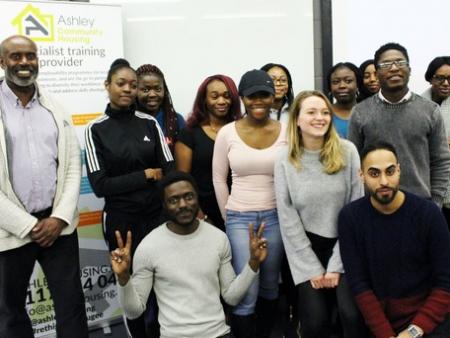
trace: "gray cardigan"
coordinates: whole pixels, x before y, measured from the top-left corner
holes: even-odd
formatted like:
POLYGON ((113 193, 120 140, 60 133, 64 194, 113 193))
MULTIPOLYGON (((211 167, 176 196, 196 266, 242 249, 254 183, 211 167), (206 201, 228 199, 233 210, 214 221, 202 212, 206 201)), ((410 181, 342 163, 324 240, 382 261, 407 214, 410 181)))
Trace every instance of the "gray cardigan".
POLYGON ((287 159, 288 147, 283 148, 275 165, 274 179, 280 228, 288 260, 295 285, 309 280, 326 272, 343 272, 343 267, 340 255, 338 242, 334 245, 333 253, 326 267, 322 266, 319 260, 313 251, 305 231, 327 238, 337 238, 337 224, 338 214, 342 207, 352 201, 363 196, 364 192, 362 181, 359 176, 360 161, 356 148, 350 141, 340 139, 346 165, 342 170, 337 173, 330 175, 324 172, 323 166, 319 159, 319 152, 304 151, 301 158, 301 169, 297 170, 287 159))

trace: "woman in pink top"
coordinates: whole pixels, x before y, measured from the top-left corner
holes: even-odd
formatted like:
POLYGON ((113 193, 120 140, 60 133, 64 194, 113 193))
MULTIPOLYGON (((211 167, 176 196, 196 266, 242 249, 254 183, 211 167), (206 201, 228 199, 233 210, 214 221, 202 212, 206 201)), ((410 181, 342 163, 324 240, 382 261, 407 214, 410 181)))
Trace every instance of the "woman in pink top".
POLYGON ((275 319, 276 303, 278 296, 278 280, 283 249, 276 208, 273 173, 276 154, 279 147, 285 144, 285 127, 277 121, 270 119, 270 109, 273 103, 275 90, 272 79, 265 71, 253 70, 244 74, 239 85, 239 94, 245 106, 246 114, 244 118, 223 127, 218 134, 214 148, 213 165, 213 182, 219 207, 225 220, 226 230, 231 244, 234 270, 238 273, 243 269, 249 258, 248 237, 248 224, 265 224, 264 237, 268 239, 269 254, 265 262, 261 265, 259 277, 250 288, 245 297, 233 310, 231 324, 232 332, 236 338, 255 336, 253 321, 255 309, 257 313, 256 337, 269 337, 275 319), (230 167, 232 175, 232 185, 230 194, 227 184, 227 176, 230 167))

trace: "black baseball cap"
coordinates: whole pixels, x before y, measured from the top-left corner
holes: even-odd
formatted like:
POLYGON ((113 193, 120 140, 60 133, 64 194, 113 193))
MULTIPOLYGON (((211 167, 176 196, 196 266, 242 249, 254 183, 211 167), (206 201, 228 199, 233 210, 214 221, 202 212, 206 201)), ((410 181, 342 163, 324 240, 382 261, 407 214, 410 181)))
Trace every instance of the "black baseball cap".
POLYGON ((238 88, 240 96, 249 96, 257 92, 266 92, 272 94, 270 95, 275 95, 275 91, 273 81, 271 77, 263 70, 258 70, 254 69, 247 72, 242 76, 238 88))

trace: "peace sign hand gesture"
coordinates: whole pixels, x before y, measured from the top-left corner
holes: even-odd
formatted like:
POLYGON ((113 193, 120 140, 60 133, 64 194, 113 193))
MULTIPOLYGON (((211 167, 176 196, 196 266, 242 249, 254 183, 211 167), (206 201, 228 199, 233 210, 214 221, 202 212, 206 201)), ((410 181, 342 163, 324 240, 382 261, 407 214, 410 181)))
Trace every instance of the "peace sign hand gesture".
POLYGON ((119 283, 122 286, 126 285, 130 278, 131 255, 132 237, 131 231, 127 231, 127 238, 124 246, 123 241, 121 235, 119 231, 115 231, 115 234, 118 246, 114 251, 112 251, 110 256, 112 268, 115 274, 117 275, 119 283))
POLYGON ((267 240, 262 237, 265 225, 263 222, 258 228, 255 235, 254 226, 251 222, 249 225, 249 237, 250 257, 249 264, 252 269, 256 272, 262 262, 266 259, 267 255, 267 240))

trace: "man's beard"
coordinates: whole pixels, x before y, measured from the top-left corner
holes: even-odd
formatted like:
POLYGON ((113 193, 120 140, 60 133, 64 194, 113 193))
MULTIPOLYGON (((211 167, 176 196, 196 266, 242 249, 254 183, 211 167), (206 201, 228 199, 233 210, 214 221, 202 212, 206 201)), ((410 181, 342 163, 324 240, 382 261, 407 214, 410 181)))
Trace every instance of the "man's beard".
POLYGON ((377 189, 374 191, 370 190, 370 195, 379 203, 383 205, 387 205, 391 203, 394 200, 399 189, 398 185, 397 187, 385 187, 377 189), (387 189, 391 190, 392 194, 391 195, 383 196, 380 197, 378 194, 378 190, 382 190, 380 189, 387 189))
POLYGON ((181 209, 176 213, 168 213, 168 216, 169 220, 178 225, 181 226, 187 227, 192 225, 196 218, 199 210, 199 207, 193 208, 186 207, 181 209), (185 212, 189 212, 193 215, 189 219, 185 219, 180 215, 185 212))
POLYGON ((16 86, 21 87, 28 87, 34 84, 37 78, 38 74, 38 70, 32 67, 22 68, 30 71, 30 77, 26 78, 21 78, 17 76, 15 72, 16 68, 16 66, 14 70, 10 70, 10 68, 6 68, 5 71, 5 75, 6 79, 15 84, 16 86))

